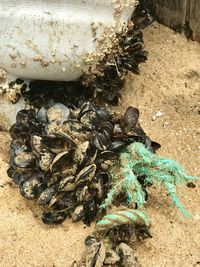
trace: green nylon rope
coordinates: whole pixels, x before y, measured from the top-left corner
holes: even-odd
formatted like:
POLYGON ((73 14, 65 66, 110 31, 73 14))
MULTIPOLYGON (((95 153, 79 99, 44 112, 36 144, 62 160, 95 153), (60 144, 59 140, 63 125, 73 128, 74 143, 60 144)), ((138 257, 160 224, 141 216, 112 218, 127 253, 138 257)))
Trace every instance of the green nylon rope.
MULTIPOLYGON (((178 197, 176 191, 176 187, 178 184, 190 182, 193 180, 200 180, 196 177, 188 176, 183 168, 176 161, 163 158, 151 152, 141 143, 136 142, 128 146, 120 155, 117 167, 119 166, 119 170, 116 174, 112 169, 110 173, 113 181, 113 184, 104 202, 100 207, 105 209, 112 205, 114 200, 119 194, 124 193, 127 197, 127 203, 132 204, 137 203, 139 210, 147 216, 145 212, 145 194, 143 189, 136 176, 141 176, 145 177, 145 183, 158 184, 162 184, 165 188, 173 203, 187 218, 192 218, 191 214, 184 207, 178 197)), ((109 228, 112 225, 120 224, 120 217, 124 224, 124 215, 122 220, 118 213, 114 214, 106 215, 101 221, 97 223, 97 226, 104 225, 109 228)), ((132 223, 134 219, 133 217, 126 220, 127 223, 132 223)), ((137 211, 133 209, 132 211, 137 211)))

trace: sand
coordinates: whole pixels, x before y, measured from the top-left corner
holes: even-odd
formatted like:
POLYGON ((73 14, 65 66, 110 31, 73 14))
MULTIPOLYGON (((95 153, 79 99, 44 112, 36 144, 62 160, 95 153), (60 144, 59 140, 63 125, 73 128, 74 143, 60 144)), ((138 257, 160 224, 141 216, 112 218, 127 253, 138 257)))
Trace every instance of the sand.
MULTIPOLYGON (((150 137, 162 145, 159 154, 179 161, 191 175, 200 176, 200 44, 186 40, 184 36, 176 34, 167 28, 156 23, 144 31, 145 46, 149 53, 149 61, 141 66, 141 72, 139 76, 129 75, 125 87, 122 92, 123 96, 122 103, 116 110, 123 111, 129 105, 137 106, 141 113, 140 120, 141 124, 150 137)), ((68 267, 74 259, 80 258, 84 249, 83 240, 91 232, 93 228, 85 228, 82 223, 73 223, 66 221, 60 226, 50 227, 43 224, 40 219, 41 211, 33 202, 29 202, 21 197, 17 188, 6 175, 8 156, 9 137, 7 133, 0 133, 0 167, 1 171, 0 184, 0 266, 4 267, 21 266, 31 267, 42 266, 68 267)), ((186 220, 172 205, 165 192, 162 188, 152 189, 147 210, 152 223, 151 230, 153 238, 142 242, 138 242, 134 244, 135 253, 143 267, 185 267, 200 266, 200 192, 199 188, 200 182, 196 182, 196 188, 192 189, 182 185, 178 190, 179 196, 187 208, 195 217, 191 220, 186 220)))

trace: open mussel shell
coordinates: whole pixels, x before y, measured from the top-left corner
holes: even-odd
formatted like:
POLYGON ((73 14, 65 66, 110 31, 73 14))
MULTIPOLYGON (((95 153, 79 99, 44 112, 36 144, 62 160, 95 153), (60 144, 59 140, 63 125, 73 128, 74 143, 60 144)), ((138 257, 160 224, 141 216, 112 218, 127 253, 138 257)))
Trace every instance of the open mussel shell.
POLYGON ((88 101, 88 102, 83 103, 80 109, 80 111, 78 115, 78 119, 79 119, 86 113, 90 111, 96 112, 96 108, 94 106, 92 102, 88 101))
POLYGON ((57 210, 62 210, 64 209, 70 211, 74 210, 74 209, 77 205, 77 201, 74 190, 69 192, 58 192, 51 200, 49 204, 49 207, 52 207, 57 210))
POLYGON ((54 173, 62 173, 60 172, 66 173, 64 174, 71 173, 68 175, 72 175, 75 174, 76 170, 76 166, 74 160, 73 161, 74 152, 75 151, 71 150, 70 151, 59 153, 54 159, 50 168, 51 172, 54 173))
POLYGON ((70 116, 70 112, 69 108, 64 105, 60 103, 53 105, 52 107, 47 110, 47 115, 46 113, 48 121, 48 122, 59 121, 62 123, 63 123, 63 122, 68 120, 70 116))
POLYGON ((68 176, 63 178, 62 178, 58 186, 58 191, 60 191, 65 192, 74 190, 76 186, 75 183, 75 177, 73 176, 68 176))
POLYGON ((70 136, 57 133, 53 133, 55 134, 43 136, 41 142, 41 143, 52 151, 52 152, 57 154, 67 150, 69 150, 76 147, 76 145, 75 143, 70 136))
POLYGON ((31 200, 32 199, 36 198, 45 190, 46 186, 43 182, 41 176, 35 176, 33 177, 27 181, 20 183, 20 192, 22 195, 24 197, 31 200))
POLYGON ((76 186, 77 185, 83 184, 87 183, 93 179, 95 175, 96 169, 96 165, 94 164, 87 166, 82 169, 77 175, 75 179, 76 186))
POLYGON ((68 212, 67 211, 57 210, 51 210, 49 211, 45 211, 42 215, 42 219, 43 223, 50 225, 56 225, 61 223, 65 220, 68 215, 68 212))

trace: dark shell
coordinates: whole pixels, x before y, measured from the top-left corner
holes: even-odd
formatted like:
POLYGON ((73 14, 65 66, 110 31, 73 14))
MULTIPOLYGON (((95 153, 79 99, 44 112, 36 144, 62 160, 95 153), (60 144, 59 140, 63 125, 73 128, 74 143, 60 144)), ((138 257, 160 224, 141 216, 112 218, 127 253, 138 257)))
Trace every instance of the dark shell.
POLYGON ((97 112, 96 111, 96 110, 92 102, 88 101, 90 102, 87 102, 83 103, 83 104, 80 109, 80 111, 78 116, 79 120, 83 115, 89 111, 97 112))
POLYGON ((123 141, 114 141, 110 143, 107 149, 110 151, 117 151, 121 149, 126 146, 127 142, 123 141))
POLYGON ((152 238, 152 236, 149 231, 147 226, 142 224, 136 224, 134 227, 134 231, 136 236, 140 239, 143 240, 148 238, 152 238))
POLYGON ((63 152, 58 154, 54 159, 50 168, 51 172, 54 173, 59 173, 67 169, 71 169, 73 173, 73 169, 74 170, 76 171, 76 167, 75 169, 73 158, 74 153, 71 149, 71 151, 63 152))
POLYGON ((57 189, 57 185, 53 185, 53 186, 46 189, 41 193, 38 199, 38 204, 43 206, 48 204, 51 200, 53 196, 57 193, 58 187, 57 189))
POLYGON ((87 183, 92 180, 95 175, 96 169, 96 165, 94 164, 87 166, 82 169, 77 175, 75 181, 76 185, 84 184, 87 183))
POLYGON ((36 158, 34 154, 30 152, 21 152, 23 153, 19 154, 16 156, 15 157, 13 161, 14 161, 14 165, 19 168, 34 168, 36 165, 36 158))
POLYGON ((87 247, 89 247, 93 244, 97 243, 98 242, 95 236, 94 235, 90 235, 86 237, 84 242, 87 247))
POLYGON ((51 203, 50 201, 49 206, 52 206, 54 209, 59 210, 66 209, 64 210, 72 211, 77 206, 77 202, 76 197, 73 191, 71 192, 60 192, 52 198, 51 203))
POLYGON ((28 136, 29 131, 29 127, 22 123, 21 123, 18 122, 14 124, 10 129, 10 134, 12 139, 26 139, 28 136))
POLYGON ((50 225, 55 225, 60 224, 65 220, 68 215, 68 212, 60 210, 53 210, 49 211, 45 211, 42 215, 42 219, 43 223, 50 225))
POLYGON ((110 116, 109 112, 108 112, 104 109, 98 109, 97 111, 96 109, 97 116, 98 116, 100 120, 105 121, 109 121, 110 120, 110 116))
POLYGON ((56 133, 52 134, 54 135, 43 136, 41 142, 44 145, 48 148, 54 153, 61 153, 61 152, 69 150, 76 147, 76 145, 75 143, 70 136, 60 134, 56 133))
POLYGON ((130 106, 130 107, 127 108, 122 120, 122 124, 123 128, 126 133, 130 132, 131 130, 135 128, 138 121, 139 115, 139 110, 136 108, 134 108, 130 106))
POLYGON ((100 150, 105 150, 108 146, 108 140, 102 133, 98 133, 98 131, 95 135, 94 140, 93 138, 93 143, 96 148, 100 150))
POLYGON ((22 109, 24 110, 21 110, 17 113, 16 120, 18 123, 23 123, 23 124, 27 123, 28 115, 28 110, 22 109))
POLYGON ((131 225, 127 224, 123 224, 110 230, 107 234, 110 240, 115 244, 121 243, 122 242, 126 242, 124 243, 130 242, 130 240, 132 237, 134 233, 134 227, 131 225))
POLYGON ((45 190, 46 186, 42 181, 41 177, 39 176, 34 176, 36 177, 32 177, 30 180, 22 182, 20 185, 20 192, 22 195, 24 197, 28 199, 33 199, 37 197, 45 190))
POLYGON ((76 198, 79 203, 81 203, 85 201, 88 201, 91 197, 91 193, 90 195, 88 186, 79 186, 76 191, 76 198))
POLYGON ((97 205, 94 199, 91 199, 84 203, 84 214, 85 212, 84 222, 86 225, 90 225, 91 223, 95 218, 97 214, 97 205))
POLYGON ((98 119, 97 115, 95 111, 87 111, 89 112, 85 112, 80 119, 80 122, 84 124, 87 127, 92 130, 96 128, 95 127, 99 124, 99 117, 98 119))
POLYGON ((58 187, 58 191, 66 192, 74 190, 76 186, 75 183, 75 177, 73 176, 69 176, 65 177, 62 179, 61 180, 58 187))
POLYGON ((103 122, 101 125, 100 129, 99 130, 106 138, 110 139, 113 133, 113 128, 114 130, 113 124, 111 122, 107 121, 108 122, 103 122))
POLYGON ((15 169, 12 167, 10 167, 7 171, 7 173, 8 177, 12 178, 15 172, 15 169))

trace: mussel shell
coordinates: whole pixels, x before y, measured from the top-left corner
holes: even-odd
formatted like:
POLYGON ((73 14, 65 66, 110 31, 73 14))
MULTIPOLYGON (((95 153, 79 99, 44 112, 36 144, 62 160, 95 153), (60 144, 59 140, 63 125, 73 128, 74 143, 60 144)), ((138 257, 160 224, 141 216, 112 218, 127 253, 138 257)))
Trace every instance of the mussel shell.
POLYGON ((85 186, 79 186, 76 190, 76 197, 78 202, 81 203, 85 201, 88 201, 91 197, 91 193, 90 195, 88 186, 84 185, 85 186))
POLYGON ((97 214, 97 207, 96 203, 94 199, 92 199, 88 200, 88 201, 84 203, 84 214, 85 212, 84 223, 87 225, 91 225, 89 224, 93 221, 97 214))
POLYGON ((7 173, 8 177, 12 178, 15 172, 15 168, 11 167, 8 169, 7 168, 7 173))
POLYGON ((28 152, 30 151, 27 145, 23 144, 23 142, 21 142, 18 140, 13 140, 10 145, 10 154, 13 155, 18 155, 22 153, 23 152, 28 152))
POLYGON ((43 206, 48 204, 51 200, 53 196, 57 193, 58 188, 57 185, 54 185, 50 187, 45 189, 40 195, 38 199, 38 204, 43 206))
POLYGON ((92 180, 95 174, 96 170, 96 166, 95 164, 91 164, 91 165, 84 167, 77 175, 75 181, 76 185, 84 184, 87 183, 92 180))
POLYGON ((152 236, 147 226, 143 224, 135 224, 134 226, 134 230, 135 234, 139 239, 144 240, 148 238, 152 238, 152 236))
POLYGON ((68 212, 60 210, 53 210, 49 211, 45 211, 42 215, 42 219, 43 223, 50 225, 55 225, 60 224, 65 220, 68 215, 68 212))
POLYGON ((53 105, 52 107, 47 110, 47 118, 49 122, 58 121, 62 122, 61 123, 68 120, 70 116, 70 112, 69 108, 64 105, 60 103, 53 105))
POLYGON ((27 169, 31 168, 35 168, 36 164, 36 158, 34 154, 30 152, 23 152, 20 154, 16 155, 14 159, 13 160, 14 165, 19 168, 29 168, 27 169))
POLYGON ((80 121, 82 123, 87 127, 92 130, 96 128, 95 127, 99 124, 99 117, 98 119, 97 115, 95 111, 90 111, 86 112, 81 116, 80 121))
POLYGON ((52 206, 54 208, 58 210, 66 209, 66 210, 70 211, 74 209, 77 204, 76 196, 74 191, 70 191, 72 192, 60 192, 52 198, 50 203, 49 204, 50 208, 52 206))
POLYGON ((44 145, 43 147, 41 140, 42 142, 42 137, 34 134, 33 135, 32 133, 30 142, 32 150, 38 153, 38 154, 42 152, 43 149, 44 151, 44 145))
POLYGON ((12 177, 12 179, 15 183, 16 184, 20 185, 22 183, 29 180, 30 179, 35 175, 36 175, 36 172, 29 171, 25 172, 24 171, 22 172, 15 171, 12 177))
POLYGON ((64 125, 68 125, 69 128, 72 133, 74 132, 75 134, 75 132, 90 133, 91 131, 91 129, 78 120, 74 119, 75 120, 70 119, 70 120, 64 122, 64 125))
POLYGON ((87 152, 89 148, 90 144, 89 141, 86 141, 82 143, 79 143, 75 151, 74 156, 74 161, 80 166, 83 162, 87 154, 87 152))
POLYGON ((75 143, 70 136, 64 135, 57 133, 52 134, 54 135, 49 135, 43 136, 41 141, 43 145, 44 145, 50 149, 53 153, 60 153, 64 151, 69 150, 76 147, 76 145, 75 143))
POLYGON ((108 122, 103 122, 101 125, 101 127, 99 131, 107 138, 110 139, 113 133, 113 128, 114 130, 113 124, 111 122, 107 121, 108 122))
POLYGON ((63 171, 67 171, 66 169, 76 170, 76 166, 75 166, 73 158, 74 152, 75 151, 71 150, 70 151, 59 153, 54 159, 50 168, 51 172, 54 173, 58 173, 63 171))
POLYGON ((111 142, 108 147, 107 149, 111 151, 117 151, 125 147, 127 143, 125 142, 127 141, 121 141, 117 140, 112 142, 111 142))
POLYGON ((106 151, 102 151, 99 156, 101 156, 99 157, 105 160, 112 160, 116 158, 117 158, 117 154, 115 152, 108 150, 104 150, 106 151))
POLYGON ((16 120, 19 124, 20 123, 26 124, 27 123, 28 115, 28 110, 23 109, 19 111, 16 116, 16 120))
POLYGON ((109 112, 104 109, 98 109, 97 111, 96 109, 97 116, 98 116, 100 120, 105 121, 109 121, 110 120, 110 116, 109 112))
POLYGON ((86 237, 84 242, 86 247, 89 247, 94 244, 98 242, 95 236, 94 235, 90 235, 86 237))
POLYGON ((122 124, 123 128, 126 133, 130 132, 133 128, 135 128, 138 121, 139 115, 139 110, 136 108, 134 108, 130 106, 130 107, 127 108, 122 120, 122 124))
POLYGON ((37 112, 36 117, 38 122, 43 123, 47 123, 47 110, 43 107, 41 107, 37 112))
POLYGON ((22 140, 27 138, 28 136, 29 131, 29 127, 22 123, 17 122, 17 123, 14 124, 10 129, 10 134, 12 139, 22 139, 22 140))
POLYGON ((65 192, 74 190, 76 186, 75 185, 75 177, 73 176, 69 176, 62 178, 60 182, 58 187, 58 191, 60 191, 65 192))
POLYGON ((31 199, 29 200, 36 198, 45 190, 46 186, 43 182, 41 176, 35 176, 33 177, 27 181, 21 182, 19 188, 20 186, 20 191, 21 195, 27 199, 31 199))
POLYGON ((55 157, 55 155, 50 152, 46 151, 48 152, 41 152, 39 155, 39 166, 41 169, 42 170, 46 172, 48 172, 49 171, 53 161, 55 157))
POLYGON ((94 146, 98 149, 102 151, 102 150, 106 150, 106 149, 108 146, 109 145, 108 140, 102 133, 98 133, 98 131, 95 135, 95 136, 92 142, 94 146))
POLYGON ((79 221, 83 219, 85 215, 84 212, 84 206, 82 205, 80 205, 76 207, 72 214, 72 221, 75 222, 79 221))
POLYGON ((88 101, 88 102, 83 103, 80 109, 79 116, 78 114, 78 119, 80 119, 86 112, 91 111, 96 112, 96 110, 92 102, 88 101))

